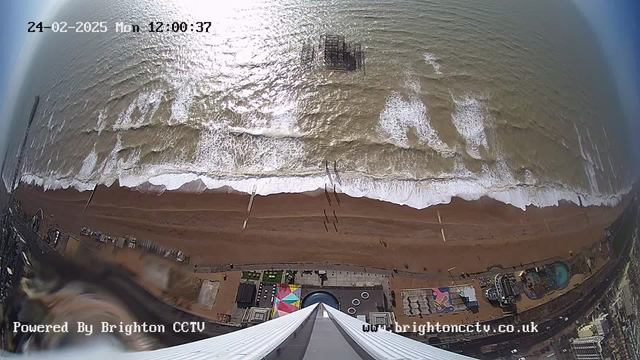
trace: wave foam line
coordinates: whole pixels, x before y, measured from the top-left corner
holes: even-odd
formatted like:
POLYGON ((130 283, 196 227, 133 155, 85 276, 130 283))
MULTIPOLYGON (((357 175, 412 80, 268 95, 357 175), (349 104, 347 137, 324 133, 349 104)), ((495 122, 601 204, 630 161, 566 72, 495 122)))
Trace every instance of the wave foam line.
MULTIPOLYGON (((524 211, 527 206, 545 207, 558 205, 562 200, 585 206, 595 205, 616 206, 631 189, 630 187, 614 195, 595 195, 585 194, 560 184, 524 184, 518 183, 496 186, 491 184, 490 176, 475 178, 456 178, 421 180, 375 178, 363 176, 358 173, 343 173, 340 191, 352 197, 365 197, 420 209, 439 204, 449 204, 452 198, 456 197, 469 201, 477 200, 484 196, 518 207, 524 211)), ((265 195, 284 193, 305 193, 324 189, 328 179, 324 174, 301 176, 269 176, 259 177, 223 176, 217 177, 187 172, 182 173, 166 173, 147 178, 139 176, 120 176, 118 179, 120 186, 139 189, 152 189, 159 192, 166 190, 173 191, 200 192, 228 187, 236 191, 249 194, 256 188, 256 194, 265 195)), ((80 191, 92 190, 97 182, 85 182, 73 176, 57 177, 53 172, 51 175, 42 177, 35 174, 24 174, 21 180, 28 184, 41 186, 46 190, 72 187, 80 191)), ((109 181, 107 185, 112 185, 115 181, 109 181)))
POLYGON ((480 150, 481 146, 488 150, 489 148, 485 130, 486 112, 483 104, 477 100, 466 95, 464 98, 458 99, 452 97, 455 104, 455 111, 451 115, 453 124, 458 132, 464 139, 466 143, 466 149, 468 154, 475 159, 481 159, 480 150))
POLYGON ((438 75, 442 75, 443 74, 441 70, 440 71, 441 66, 438 62, 437 58, 434 54, 430 53, 426 53, 424 56, 425 60, 425 62, 433 67, 434 71, 434 73, 438 75))
POLYGON ((388 97, 384 108, 380 115, 379 122, 376 130, 383 140, 399 147, 407 149, 411 147, 408 135, 407 134, 409 130, 414 130, 420 142, 425 143, 444 157, 452 157, 454 153, 439 137, 436 131, 431 125, 427 107, 419 98, 421 90, 419 81, 415 78, 409 76, 405 82, 405 87, 408 91, 410 95, 405 98, 398 92, 394 92, 388 97))

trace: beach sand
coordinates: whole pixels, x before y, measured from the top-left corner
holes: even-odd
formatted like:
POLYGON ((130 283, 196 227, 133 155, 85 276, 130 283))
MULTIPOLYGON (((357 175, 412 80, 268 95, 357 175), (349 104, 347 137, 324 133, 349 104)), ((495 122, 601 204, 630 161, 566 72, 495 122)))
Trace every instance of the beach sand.
POLYGON ((57 224, 66 233, 78 234, 82 226, 113 236, 130 235, 184 251, 191 256, 190 265, 219 266, 223 264, 306 263, 353 264, 444 276, 448 268, 455 267, 455 272, 480 272, 499 264, 505 267, 556 257, 568 257, 571 250, 575 254, 603 239, 605 229, 619 216, 630 200, 629 195, 616 207, 580 207, 571 203, 563 203, 559 206, 542 208, 529 207, 527 211, 487 198, 470 202, 455 198, 450 204, 435 206, 421 210, 366 198, 353 198, 339 193, 340 206, 332 193, 330 206, 324 194, 280 194, 255 197, 246 230, 242 229, 251 195, 221 192, 190 193, 168 192, 161 194, 144 193, 116 186, 98 188, 85 214, 83 209, 91 193, 72 190, 43 191, 40 187, 22 185, 17 196, 26 211, 33 212, 42 207, 48 224, 57 224))

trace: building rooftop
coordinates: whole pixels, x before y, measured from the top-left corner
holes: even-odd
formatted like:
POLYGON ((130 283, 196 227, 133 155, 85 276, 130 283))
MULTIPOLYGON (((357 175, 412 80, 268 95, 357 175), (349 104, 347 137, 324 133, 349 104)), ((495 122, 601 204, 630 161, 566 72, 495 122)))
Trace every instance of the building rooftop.
POLYGON ((238 291, 236 297, 236 302, 240 304, 252 304, 254 301, 256 293, 256 287, 254 283, 250 282, 241 282, 238 287, 238 291))
POLYGON ((597 343, 599 344, 604 338, 601 336, 590 336, 588 337, 580 338, 572 340, 572 344, 577 344, 575 345, 584 344, 590 344, 597 343))

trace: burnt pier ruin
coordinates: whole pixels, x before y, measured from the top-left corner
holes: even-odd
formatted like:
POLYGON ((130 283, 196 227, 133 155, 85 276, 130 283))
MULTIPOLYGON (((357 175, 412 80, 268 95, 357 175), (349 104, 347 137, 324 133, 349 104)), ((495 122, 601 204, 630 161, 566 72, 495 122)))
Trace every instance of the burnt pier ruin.
MULTIPOLYGON (((362 70, 366 72, 365 65, 365 56, 360 43, 355 43, 347 42, 343 35, 326 34, 319 37, 318 53, 322 55, 322 60, 326 69, 332 70, 349 71, 362 70)), ((309 42, 305 42, 302 49, 301 58, 302 63, 307 64, 311 64, 315 59, 315 47, 309 42)))

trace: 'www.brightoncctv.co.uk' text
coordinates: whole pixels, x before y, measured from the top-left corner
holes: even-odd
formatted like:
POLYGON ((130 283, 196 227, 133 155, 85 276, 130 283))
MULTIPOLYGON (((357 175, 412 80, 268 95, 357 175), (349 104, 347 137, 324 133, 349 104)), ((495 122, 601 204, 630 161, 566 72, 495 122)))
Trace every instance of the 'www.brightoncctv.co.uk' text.
POLYGON ((403 333, 412 332, 420 335, 424 335, 428 333, 534 333, 538 332, 538 325, 531 322, 527 324, 516 325, 510 324, 503 324, 494 326, 486 324, 474 323, 476 324, 440 324, 439 322, 433 323, 427 322, 421 325, 415 322, 412 324, 402 324, 396 323, 389 326, 380 326, 363 324, 363 332, 392 331, 396 333, 403 333))

